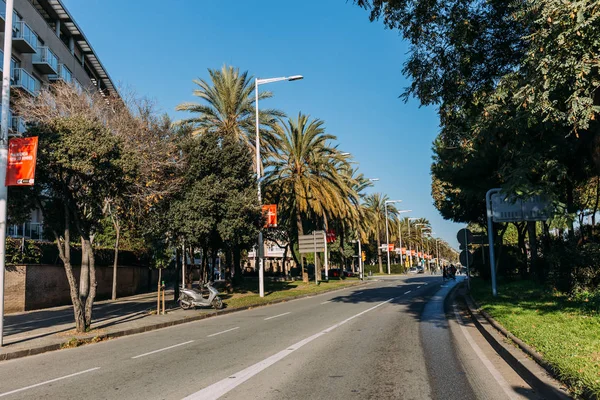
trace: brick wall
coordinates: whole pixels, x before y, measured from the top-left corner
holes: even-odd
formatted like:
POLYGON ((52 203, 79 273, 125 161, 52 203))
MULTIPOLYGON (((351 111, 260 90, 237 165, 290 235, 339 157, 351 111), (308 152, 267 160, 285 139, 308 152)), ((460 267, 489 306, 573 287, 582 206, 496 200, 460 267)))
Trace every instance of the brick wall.
POLYGON ((21 311, 25 310, 25 292, 26 270, 26 266, 19 266, 7 265, 5 273, 5 296, 4 301, 5 313, 9 313, 21 311))

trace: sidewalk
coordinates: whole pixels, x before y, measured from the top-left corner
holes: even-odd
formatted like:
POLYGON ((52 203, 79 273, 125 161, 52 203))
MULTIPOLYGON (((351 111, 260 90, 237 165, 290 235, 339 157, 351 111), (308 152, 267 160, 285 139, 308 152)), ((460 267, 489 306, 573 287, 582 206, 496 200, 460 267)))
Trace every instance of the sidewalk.
MULTIPOLYGON (((122 298, 115 301, 105 301, 94 303, 93 320, 90 332, 78 334, 74 331, 75 327, 72 306, 64 306, 47 309, 8 315, 4 317, 4 345, 0 349, 0 361, 17 358, 80 345, 143 332, 194 321, 221 314, 229 313, 258 306, 256 304, 217 311, 211 308, 201 308, 182 311, 173 299, 173 290, 167 290, 165 295, 167 315, 155 315, 157 303, 156 292, 122 298)), ((318 295, 312 292, 311 294, 278 299, 261 305, 273 304, 298 298, 318 295)), ((324 291, 319 294, 332 291, 324 291)))

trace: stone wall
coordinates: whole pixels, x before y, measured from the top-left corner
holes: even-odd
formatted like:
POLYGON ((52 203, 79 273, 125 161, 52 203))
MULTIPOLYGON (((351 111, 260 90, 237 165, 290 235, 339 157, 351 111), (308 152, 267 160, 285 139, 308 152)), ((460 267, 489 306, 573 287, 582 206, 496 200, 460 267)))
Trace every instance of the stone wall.
MULTIPOLYGON (((63 265, 23 265, 19 266, 8 266, 6 271, 5 308, 5 313, 11 313, 71 304, 69 289, 65 271, 63 265)), ((142 266, 119 266, 117 270, 117 293, 118 297, 128 296, 153 290, 157 287, 158 271, 142 266)), ((113 266, 96 266, 97 291, 96 300, 102 300, 111 298, 113 266)), ((79 279, 79 267, 74 267, 74 274, 77 280, 79 279)))

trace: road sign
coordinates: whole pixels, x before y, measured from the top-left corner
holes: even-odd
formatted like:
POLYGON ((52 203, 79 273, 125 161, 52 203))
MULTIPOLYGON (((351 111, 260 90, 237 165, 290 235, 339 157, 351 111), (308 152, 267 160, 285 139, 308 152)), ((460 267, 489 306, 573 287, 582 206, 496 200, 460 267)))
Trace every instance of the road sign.
POLYGON ((513 196, 508 196, 500 192, 491 195, 492 217, 494 222, 509 222, 532 221, 544 221, 550 218, 549 208, 550 203, 540 196, 534 196, 528 199, 522 200, 513 196))
POLYGON ((326 235, 324 231, 315 231, 309 235, 303 235, 299 236, 299 253, 303 254, 308 253, 325 252, 326 246, 326 235))
POLYGON ((523 201, 522 207, 523 211, 523 217, 525 221, 544 221, 548 220, 551 216, 550 212, 550 206, 549 202, 540 196, 534 196, 528 201, 523 201))
POLYGON ((265 218, 265 223, 264 228, 273 228, 277 227, 277 205, 275 204, 270 204, 268 205, 263 205, 262 208, 263 217, 265 218))
POLYGON ((465 244, 465 239, 468 243, 472 243, 473 239, 473 235, 471 231, 469 229, 463 228, 458 231, 457 235, 457 239, 460 244, 463 245, 465 244))
POLYGON ((471 266, 473 262, 473 254, 470 252, 465 250, 460 253, 459 258, 461 265, 466 266, 471 266))

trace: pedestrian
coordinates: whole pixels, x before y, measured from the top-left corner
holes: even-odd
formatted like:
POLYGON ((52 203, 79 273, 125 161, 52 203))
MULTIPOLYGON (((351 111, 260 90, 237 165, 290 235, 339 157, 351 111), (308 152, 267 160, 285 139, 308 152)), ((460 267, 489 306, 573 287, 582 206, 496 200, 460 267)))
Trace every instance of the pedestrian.
POLYGON ((447 277, 447 269, 444 265, 443 270, 443 282, 445 282, 447 277))

